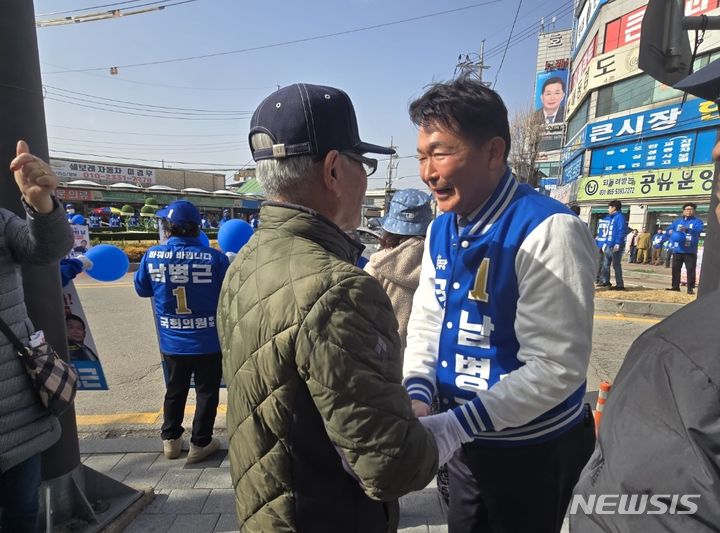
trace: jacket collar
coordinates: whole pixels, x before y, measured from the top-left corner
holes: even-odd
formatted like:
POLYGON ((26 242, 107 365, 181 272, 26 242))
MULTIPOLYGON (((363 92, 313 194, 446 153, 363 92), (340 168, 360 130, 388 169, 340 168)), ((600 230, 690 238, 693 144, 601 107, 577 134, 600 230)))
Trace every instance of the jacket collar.
POLYGON ((260 215, 262 223, 258 230, 258 234, 270 230, 288 232, 317 243, 331 253, 355 265, 363 250, 364 246, 354 240, 333 222, 322 214, 307 207, 289 203, 271 201, 267 201, 262 204, 260 215))
POLYGON ((518 183, 508 167, 493 193, 484 203, 468 216, 469 222, 461 233, 467 235, 482 234, 489 230, 492 225, 500 216, 510 203, 518 187, 518 183))

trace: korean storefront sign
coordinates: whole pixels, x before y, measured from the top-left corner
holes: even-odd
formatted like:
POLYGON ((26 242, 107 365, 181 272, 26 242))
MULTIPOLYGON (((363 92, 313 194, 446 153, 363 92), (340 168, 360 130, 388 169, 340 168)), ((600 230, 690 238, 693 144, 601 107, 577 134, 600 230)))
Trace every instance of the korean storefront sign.
POLYGON ((135 167, 55 159, 51 159, 50 163, 54 172, 63 180, 76 180, 80 179, 94 181, 101 184, 124 183, 129 183, 141 186, 148 186, 156 184, 155 170, 150 168, 135 167))
POLYGON ((683 106, 679 103, 593 123, 587 126, 587 139, 586 146, 590 147, 634 140, 644 137, 661 135, 665 133, 694 130, 714 126, 720 123, 720 117, 716 103, 700 99, 688 99, 683 106))
POLYGON ((593 176, 582 178, 579 182, 579 187, 577 197, 577 201, 597 201, 604 202, 615 199, 648 199, 681 196, 706 196, 712 188, 714 165, 700 165, 690 167, 667 169, 659 169, 601 176, 593 176))

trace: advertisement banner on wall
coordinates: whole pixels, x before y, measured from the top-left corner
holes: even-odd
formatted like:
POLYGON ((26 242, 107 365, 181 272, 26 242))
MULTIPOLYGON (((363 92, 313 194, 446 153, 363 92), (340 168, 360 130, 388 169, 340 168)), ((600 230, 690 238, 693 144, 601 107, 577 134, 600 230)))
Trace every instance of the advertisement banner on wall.
POLYGON ((580 59, 574 63, 572 73, 570 87, 571 90, 575 88, 578 82, 578 78, 584 73, 587 72, 591 60, 595 55, 597 48, 597 33, 596 33, 580 59))
POLYGON ((693 98, 686 101, 683 106, 681 102, 674 104, 611 119, 599 121, 588 125, 586 147, 624 142, 665 134, 711 127, 720 124, 720 117, 716 103, 700 99, 693 98))
POLYGON ((562 176, 562 183, 565 184, 570 183, 576 180, 581 177, 583 170, 584 154, 580 152, 579 156, 574 159, 563 165, 562 176))
POLYGON ((551 191, 550 196, 555 199, 566 205, 575 202, 577 194, 577 189, 579 181, 576 181, 556 187, 555 189, 551 191))
POLYGON ((564 122, 565 112, 565 100, 568 76, 567 68, 542 72, 539 72, 536 77, 535 108, 537 114, 542 117, 546 124, 555 124, 564 122))
POLYGON ((101 184, 106 183, 129 183, 141 186, 148 186, 156 184, 155 170, 150 168, 123 166, 67 160, 51 159, 50 164, 53 170, 61 180, 90 180, 101 184))
MULTIPOLYGON (((597 56, 591 59, 586 70, 582 71, 575 70, 577 79, 575 84, 567 97, 566 106, 566 113, 569 117, 581 103, 590 91, 643 73, 638 67, 639 44, 636 44, 617 49, 597 56)), ((720 44, 720 32, 708 32, 699 48, 698 54, 717 48, 720 44)))
POLYGON ((571 140, 567 142, 562 151, 561 158, 561 163, 564 164, 575 157, 586 148, 586 128, 584 125, 577 134, 575 134, 571 140))
POLYGON ((581 43, 592 24, 600 9, 603 5, 607 3, 607 0, 587 0, 581 10, 577 17, 576 30, 573 47, 575 51, 581 43))
POLYGON ((697 134, 693 132, 671 136, 657 137, 650 140, 596 148, 592 153, 589 176, 646 169, 651 168, 670 168, 692 164, 697 134))
POLYGON ((714 165, 699 165, 690 167, 633 172, 604 176, 591 176, 582 178, 579 182, 579 187, 577 197, 577 201, 593 201, 606 202, 613 199, 647 199, 682 196, 707 196, 712 188, 714 165))
MULTIPOLYGON (((605 33, 604 52, 609 52, 640 40, 641 26, 647 6, 642 6, 606 24, 605 33)), ((686 0, 685 5, 685 16, 697 16, 708 12, 717 8, 719 4, 718 0, 686 0)))

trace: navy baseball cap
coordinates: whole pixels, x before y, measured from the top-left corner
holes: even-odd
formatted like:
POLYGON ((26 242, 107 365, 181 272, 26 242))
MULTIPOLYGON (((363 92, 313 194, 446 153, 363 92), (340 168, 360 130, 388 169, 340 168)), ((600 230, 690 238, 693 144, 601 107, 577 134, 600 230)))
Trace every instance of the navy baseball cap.
POLYGON ((156 217, 165 218, 169 220, 171 224, 192 223, 199 225, 201 224, 201 216, 199 210, 191 202, 183 200, 178 200, 168 205, 167 207, 156 212, 156 217))
POLYGON ((252 154, 254 161, 303 155, 310 155, 316 160, 322 159, 330 150, 351 151, 359 153, 395 154, 394 149, 360 141, 355 111, 350 99, 344 91, 331 87, 301 83, 297 83, 283 88, 271 94, 260 104, 254 113, 250 125, 249 140, 255 133, 264 133, 269 135, 275 144, 270 148, 254 150, 252 154))

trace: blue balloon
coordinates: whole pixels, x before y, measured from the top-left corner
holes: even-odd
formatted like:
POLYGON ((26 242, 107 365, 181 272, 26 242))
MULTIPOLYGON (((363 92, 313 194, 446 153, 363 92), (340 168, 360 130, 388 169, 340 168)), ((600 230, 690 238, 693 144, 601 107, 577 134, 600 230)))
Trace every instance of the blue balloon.
POLYGON ((82 214, 75 214, 71 219, 71 223, 75 225, 84 225, 86 224, 85 219, 82 214))
POLYGON ((225 222, 220 228, 218 235, 218 242, 223 252, 232 252, 237 253, 247 242, 253 234, 253 229, 247 222, 237 219, 232 219, 225 222))
POLYGON ((210 242, 209 238, 205 232, 204 231, 200 231, 199 237, 198 237, 200 241, 204 246, 209 247, 210 247, 210 242))
POLYGON ((97 281, 114 281, 119 279, 127 273, 129 268, 129 261, 128 257, 124 251, 114 246, 106 244, 99 244, 89 249, 85 255, 93 262, 93 267, 85 272, 97 281))

